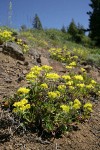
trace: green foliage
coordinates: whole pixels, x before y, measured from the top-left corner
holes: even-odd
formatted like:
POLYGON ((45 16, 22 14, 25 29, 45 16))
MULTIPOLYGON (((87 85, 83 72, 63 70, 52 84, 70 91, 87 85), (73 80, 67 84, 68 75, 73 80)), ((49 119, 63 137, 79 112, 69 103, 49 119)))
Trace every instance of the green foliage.
POLYGON ((88 64, 93 65, 95 64, 96 66, 100 66, 100 55, 98 54, 92 54, 88 55, 88 56, 86 60, 88 64))
POLYGON ((91 39, 97 43, 94 43, 98 46, 100 46, 100 0, 91 0, 91 2, 89 6, 92 8, 92 11, 89 11, 88 14, 90 18, 89 17, 89 21, 90 35, 91 39))
POLYGON ((67 32, 72 36, 72 40, 74 40, 75 42, 76 36, 76 35, 78 32, 77 26, 76 25, 74 21, 73 19, 68 28, 68 30, 67 32))
POLYGON ((85 44, 83 39, 85 36, 84 31, 84 27, 82 25, 78 24, 78 27, 75 23, 73 19, 68 28, 68 33, 72 36, 71 39, 71 40, 77 42, 75 43, 85 44))
POLYGON ((42 30, 43 29, 42 24, 40 20, 40 19, 36 13, 33 21, 33 22, 32 26, 33 24, 33 29, 42 30))

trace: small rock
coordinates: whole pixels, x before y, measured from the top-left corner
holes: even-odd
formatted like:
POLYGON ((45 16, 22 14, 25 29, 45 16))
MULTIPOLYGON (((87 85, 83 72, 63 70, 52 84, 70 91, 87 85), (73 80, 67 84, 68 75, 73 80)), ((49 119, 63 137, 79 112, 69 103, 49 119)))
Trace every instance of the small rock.
POLYGON ((36 62, 41 63, 41 58, 40 60, 41 54, 35 49, 31 49, 29 52, 29 53, 33 58, 31 59, 35 59, 36 62))
POLYGON ((40 58, 41 61, 41 65, 46 65, 50 66, 48 59, 42 56, 40 58))
POLYGON ((92 67, 90 65, 86 65, 85 67, 84 65, 84 69, 89 73, 92 67))
POLYGON ((23 70, 23 73, 24 75, 27 74, 27 70, 23 70))
POLYGON ((17 61, 17 64, 24 65, 24 62, 22 61, 17 61))
POLYGON ((5 81, 7 83, 11 83, 13 81, 9 78, 6 78, 5 81))
POLYGON ((0 52, 4 51, 3 50, 3 48, 0 48, 0 52))

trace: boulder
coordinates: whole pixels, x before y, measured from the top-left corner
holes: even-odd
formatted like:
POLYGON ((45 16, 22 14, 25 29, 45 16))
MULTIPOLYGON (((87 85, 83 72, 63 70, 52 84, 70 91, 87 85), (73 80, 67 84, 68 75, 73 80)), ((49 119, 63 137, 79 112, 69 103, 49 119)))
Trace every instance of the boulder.
POLYGON ((55 71, 59 72, 66 73, 66 70, 64 66, 62 66, 64 65, 59 62, 55 60, 51 60, 50 62, 50 66, 52 66, 55 71))
POLYGON ((23 61, 25 60, 25 58, 23 54, 22 49, 19 45, 13 42, 6 42, 8 43, 4 43, 3 47, 3 51, 2 52, 9 55, 10 56, 16 59, 23 61))

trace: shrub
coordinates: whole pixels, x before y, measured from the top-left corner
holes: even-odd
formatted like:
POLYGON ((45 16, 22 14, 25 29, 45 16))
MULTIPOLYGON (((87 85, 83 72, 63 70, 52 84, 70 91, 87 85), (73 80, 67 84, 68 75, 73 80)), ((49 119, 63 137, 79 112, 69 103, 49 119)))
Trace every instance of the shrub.
POLYGON ((28 81, 29 85, 28 87, 19 88, 13 100, 11 105, 13 106, 13 112, 20 116, 21 120, 25 123, 23 124, 29 127, 30 126, 35 126, 37 129, 37 131, 46 131, 50 133, 55 133, 55 135, 58 131, 63 132, 67 130, 71 127, 73 122, 74 123, 79 122, 89 117, 91 112, 92 112, 92 104, 89 102, 84 103, 84 97, 89 100, 90 96, 91 98, 90 92, 92 91, 96 91, 96 88, 97 84, 94 80, 90 79, 87 79, 87 78, 84 72, 83 75, 75 75, 69 74, 61 76, 56 73, 52 72, 52 67, 46 65, 41 67, 35 66, 34 67, 30 69, 32 70, 26 75, 26 80, 28 81))

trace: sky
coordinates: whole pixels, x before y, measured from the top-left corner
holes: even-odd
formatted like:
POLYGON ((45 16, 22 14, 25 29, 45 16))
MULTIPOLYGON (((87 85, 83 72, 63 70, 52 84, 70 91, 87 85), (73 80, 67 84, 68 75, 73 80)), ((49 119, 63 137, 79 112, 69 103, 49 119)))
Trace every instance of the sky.
POLYGON ((69 26, 69 25, 73 18, 76 24, 80 23, 82 25, 86 28, 88 28, 89 23, 88 18, 89 20, 89 16, 85 13, 88 13, 86 12, 92 9, 89 6, 90 0, 4 0, 0 0, 0 26, 3 25, 8 25, 10 24, 8 20, 9 16, 9 2, 11 1, 12 3, 12 15, 11 20, 12 22, 11 27, 16 28, 20 28, 21 25, 25 25, 30 28, 32 27, 32 22, 35 15, 35 14, 39 14, 38 15, 44 28, 54 28, 61 29, 63 25, 67 27, 69 26))

